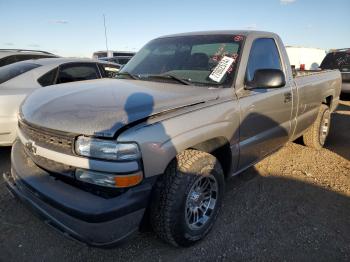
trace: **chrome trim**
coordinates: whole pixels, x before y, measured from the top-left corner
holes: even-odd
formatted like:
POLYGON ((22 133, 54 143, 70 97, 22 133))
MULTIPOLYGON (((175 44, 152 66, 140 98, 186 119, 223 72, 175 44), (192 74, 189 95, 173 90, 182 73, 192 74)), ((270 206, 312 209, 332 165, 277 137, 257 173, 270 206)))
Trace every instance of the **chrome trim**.
POLYGON ((19 128, 17 134, 19 138, 23 145, 31 144, 32 148, 35 147, 34 154, 48 159, 53 161, 78 168, 104 172, 117 173, 126 173, 138 171, 140 170, 139 165, 137 161, 124 162, 120 162, 104 161, 69 155, 58 152, 36 145, 35 142, 28 139, 23 135, 19 128))

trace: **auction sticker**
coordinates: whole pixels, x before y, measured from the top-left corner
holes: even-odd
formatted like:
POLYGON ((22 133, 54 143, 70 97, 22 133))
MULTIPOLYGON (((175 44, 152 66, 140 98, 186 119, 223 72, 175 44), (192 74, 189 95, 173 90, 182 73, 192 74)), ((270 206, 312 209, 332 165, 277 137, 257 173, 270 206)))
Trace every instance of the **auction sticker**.
POLYGON ((221 81, 223 77, 229 69, 232 64, 235 60, 236 59, 226 56, 224 56, 217 65, 209 76, 209 78, 216 82, 220 82, 221 81))

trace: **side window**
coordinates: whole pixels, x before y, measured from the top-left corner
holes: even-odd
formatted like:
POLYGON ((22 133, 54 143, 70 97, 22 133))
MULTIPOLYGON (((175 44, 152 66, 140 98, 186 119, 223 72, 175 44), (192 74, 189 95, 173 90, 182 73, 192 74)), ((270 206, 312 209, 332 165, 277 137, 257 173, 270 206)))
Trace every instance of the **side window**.
POLYGON ((56 76, 57 76, 58 68, 56 68, 51 70, 42 76, 38 79, 39 84, 44 87, 47 86, 55 84, 56 76))
POLYGON ((11 55, 13 56, 4 57, 6 58, 1 59, 0 64, 0 66, 3 66, 8 65, 14 63, 18 61, 17 58, 17 56, 15 55, 11 55))
POLYGON ((70 64, 64 65, 60 67, 59 74, 57 80, 57 84, 72 82, 77 81, 96 79, 100 77, 99 74, 97 66, 95 63, 86 63, 84 64, 81 63, 77 64, 70 64))
POLYGON ((274 40, 270 38, 262 38, 255 40, 253 44, 251 49, 247 67, 246 76, 246 81, 252 81, 254 76, 255 71, 259 69, 282 69, 281 62, 278 50, 274 40))

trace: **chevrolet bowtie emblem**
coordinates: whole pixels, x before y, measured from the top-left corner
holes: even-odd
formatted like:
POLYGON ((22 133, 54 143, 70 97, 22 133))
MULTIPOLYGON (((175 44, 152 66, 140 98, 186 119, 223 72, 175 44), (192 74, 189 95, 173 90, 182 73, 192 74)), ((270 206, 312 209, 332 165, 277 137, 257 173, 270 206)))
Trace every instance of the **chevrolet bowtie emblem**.
POLYGON ((36 147, 35 147, 33 142, 32 141, 28 141, 25 145, 26 149, 30 152, 34 154, 36 154, 36 147))

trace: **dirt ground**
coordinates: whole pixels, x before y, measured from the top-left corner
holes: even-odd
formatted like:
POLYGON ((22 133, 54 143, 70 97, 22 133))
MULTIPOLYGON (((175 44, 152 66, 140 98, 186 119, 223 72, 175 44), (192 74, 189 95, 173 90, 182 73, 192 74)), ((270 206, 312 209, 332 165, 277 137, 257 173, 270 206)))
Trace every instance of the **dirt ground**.
MULTIPOLYGON (((3 179, 0 177, 0 261, 243 261, 251 260, 268 261, 350 261, 350 101, 342 101, 333 117, 331 131, 326 148, 320 151, 313 150, 296 143, 290 143, 276 153, 241 175, 227 181, 227 190, 223 208, 218 220, 212 231, 205 240, 192 247, 184 249, 174 248, 163 243, 155 237, 152 232, 141 233, 122 246, 112 249, 100 249, 92 248, 65 238, 42 222, 18 201, 10 196, 5 188, 3 179)), ((0 148, 0 172, 9 171, 10 148, 0 148)))

